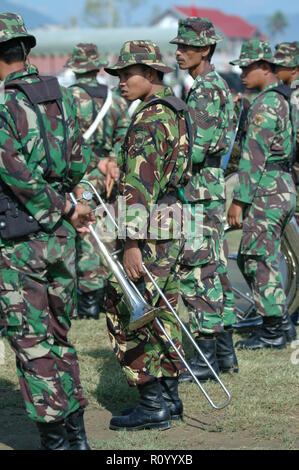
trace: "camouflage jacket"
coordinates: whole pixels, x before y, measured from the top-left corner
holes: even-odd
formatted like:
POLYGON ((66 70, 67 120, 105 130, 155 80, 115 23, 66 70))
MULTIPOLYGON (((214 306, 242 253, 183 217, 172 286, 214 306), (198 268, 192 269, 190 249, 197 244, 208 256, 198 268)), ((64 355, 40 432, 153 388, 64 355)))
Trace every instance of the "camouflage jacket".
POLYGON ((232 137, 233 117, 233 103, 231 94, 226 83, 215 70, 212 64, 207 73, 197 76, 187 96, 187 103, 189 107, 193 128, 193 137, 192 164, 202 164, 207 157, 212 158, 219 164, 218 168, 204 166, 199 172, 193 170, 191 179, 185 190, 185 196, 187 200, 196 202, 201 200, 210 199, 214 200, 225 199, 225 184, 223 171, 221 167, 221 158, 229 149, 232 137))
POLYGON ((267 91, 279 85, 277 83, 270 84, 258 95, 249 108, 246 125, 245 138, 242 144, 241 158, 239 163, 238 174, 238 184, 234 190, 233 195, 234 199, 251 204, 255 196, 256 197, 280 193, 294 193, 295 190, 291 174, 279 169, 270 169, 266 168, 266 164, 280 161, 288 161, 291 156, 293 148, 292 135, 292 123, 290 117, 290 108, 286 99, 275 91, 267 91))
MULTIPOLYGON (((64 130, 62 118, 55 102, 38 105, 42 115, 47 135, 50 154, 52 162, 49 174, 45 180, 44 170, 47 165, 45 146, 38 123, 37 116, 25 94, 21 90, 9 89, 1 95, 0 110, 0 177, 3 183, 9 187, 18 201, 22 203, 36 220, 50 231, 61 220, 66 201, 65 192, 70 192, 82 177, 90 160, 91 152, 87 145, 83 143, 76 114, 76 109, 73 97, 68 90, 62 88, 62 101, 66 125, 64 130), (67 148, 67 164, 63 154, 67 148), (64 179, 64 184, 64 191, 61 191, 61 182, 64 179), (65 178, 68 164, 69 168, 67 179, 65 178), (65 142, 65 131, 67 138, 65 142)), ((10 74, 5 78, 4 83, 14 80, 23 80, 27 83, 37 82, 38 72, 34 66, 30 66, 26 69, 10 74)), ((71 224, 62 219, 64 225, 69 230, 71 224)), ((63 227, 56 230, 64 234, 63 227)))
MULTIPOLYGON (((108 156, 114 158, 117 156, 124 139, 130 119, 128 113, 128 106, 125 100, 121 97, 117 91, 113 91, 113 98, 111 106, 103 119, 100 123, 97 129, 90 138, 88 142, 92 146, 93 153, 89 168, 88 173, 95 168, 100 159, 108 156)), ((90 78, 82 77, 77 79, 76 83, 69 88, 77 101, 78 115, 81 130, 83 134, 89 128, 100 111, 104 103, 104 99, 100 98, 92 98, 80 85, 85 85, 98 88, 99 84, 96 78, 90 78)))
MULTIPOLYGON (((294 169, 294 174, 296 182, 296 185, 299 186, 299 84, 298 82, 298 86, 294 87, 295 88, 292 94, 291 100, 293 113, 293 122, 295 123, 296 137, 296 146, 295 153, 296 151, 294 169)), ((299 80, 296 81, 299 82, 299 80)))
MULTIPOLYGON (((177 198, 175 189, 186 181, 189 175, 187 169, 190 168, 188 156, 189 148, 189 143, 184 116, 177 113, 169 107, 159 103, 148 106, 143 110, 141 109, 147 104, 143 102, 137 108, 128 131, 121 153, 121 176, 119 188, 119 194, 125 198, 127 212, 125 224, 128 236, 136 239, 136 233, 139 232, 139 238, 150 238, 167 239, 172 238, 171 234, 177 230, 173 215, 169 209, 169 205, 175 203, 180 209, 181 205, 177 198), (164 213, 159 213, 160 223, 154 210, 156 205, 165 203, 166 207, 164 213), (142 207, 138 217, 133 210, 135 203, 142 207), (147 233, 150 224, 150 235, 147 233)), ((149 102, 155 99, 173 95, 172 90, 168 87, 162 89, 149 98, 149 102)))

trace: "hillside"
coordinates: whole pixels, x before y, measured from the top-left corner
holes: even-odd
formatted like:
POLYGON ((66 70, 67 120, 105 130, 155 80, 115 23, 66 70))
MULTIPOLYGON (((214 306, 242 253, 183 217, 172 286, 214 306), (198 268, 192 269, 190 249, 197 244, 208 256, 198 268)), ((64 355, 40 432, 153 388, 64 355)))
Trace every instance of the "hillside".
POLYGON ((35 10, 30 8, 15 4, 9 1, 5 0, 0 0, 0 12, 8 12, 17 13, 21 14, 23 18, 28 29, 34 29, 46 25, 54 25, 58 24, 58 21, 52 18, 42 14, 35 10))

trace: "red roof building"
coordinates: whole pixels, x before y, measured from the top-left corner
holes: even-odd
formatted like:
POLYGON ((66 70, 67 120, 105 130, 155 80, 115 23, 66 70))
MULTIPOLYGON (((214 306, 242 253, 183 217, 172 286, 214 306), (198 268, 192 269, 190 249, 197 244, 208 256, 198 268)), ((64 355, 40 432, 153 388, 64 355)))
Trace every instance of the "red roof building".
POLYGON ((261 36, 256 26, 252 25, 242 18, 238 16, 233 15, 229 15, 219 10, 193 7, 186 7, 174 6, 172 9, 178 12, 183 17, 187 17, 192 16, 208 18, 211 20, 214 25, 225 37, 233 39, 234 38, 240 39, 241 38, 245 39, 250 39, 261 36))
POLYGON ((242 43, 252 39, 264 39, 267 37, 260 32, 256 26, 251 24, 239 16, 226 14, 218 9, 200 8, 193 6, 186 7, 184 6, 173 6, 166 10, 152 21, 153 26, 164 28, 177 28, 179 19, 186 17, 201 17, 210 19, 218 33, 222 35, 224 40, 217 45, 216 51, 213 57, 213 61, 217 68, 223 71, 229 71, 233 68, 228 63, 239 56, 242 43))

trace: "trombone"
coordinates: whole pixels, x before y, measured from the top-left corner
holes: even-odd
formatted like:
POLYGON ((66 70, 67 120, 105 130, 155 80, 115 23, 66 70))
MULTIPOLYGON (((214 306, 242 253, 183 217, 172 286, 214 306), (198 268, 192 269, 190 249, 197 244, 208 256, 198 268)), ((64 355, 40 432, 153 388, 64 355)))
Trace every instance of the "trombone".
MULTIPOLYGON (((137 329, 151 321, 155 321, 159 328, 165 336, 173 348, 212 407, 219 410, 227 406, 231 401, 231 395, 194 340, 192 336, 167 298, 156 282, 143 262, 142 266, 146 274, 157 290, 159 294, 180 325, 182 329, 213 374, 217 382, 219 383, 227 398, 223 404, 218 405, 212 400, 195 375, 191 368, 170 337, 165 329, 158 316, 165 309, 161 307, 156 308, 149 305, 145 300, 133 282, 128 277, 123 267, 117 258, 117 252, 110 254, 103 242, 100 239, 93 227, 89 226, 90 232, 94 238, 105 261, 119 283, 125 297, 126 302, 131 314, 129 329, 133 330, 137 329)), ((81 198, 90 202, 94 194, 117 230, 118 226, 108 209, 105 203, 92 183, 84 179, 80 182, 89 186, 92 191, 84 191, 81 198)), ((70 197, 76 205, 78 201, 71 192, 70 197)))

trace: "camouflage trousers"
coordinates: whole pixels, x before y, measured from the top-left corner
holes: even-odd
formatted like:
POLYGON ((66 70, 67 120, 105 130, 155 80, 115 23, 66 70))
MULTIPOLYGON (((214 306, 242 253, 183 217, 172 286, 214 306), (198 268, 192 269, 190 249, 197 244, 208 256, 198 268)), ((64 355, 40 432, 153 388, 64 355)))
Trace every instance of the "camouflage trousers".
POLYGON ((242 236, 238 254, 238 265, 243 275, 251 289, 258 313, 264 316, 283 316, 286 306, 286 299, 284 291, 282 275, 280 269, 280 256, 281 240, 284 229, 294 214, 296 205, 296 196, 293 194, 275 194, 270 196, 255 198, 253 204, 245 208, 244 212, 242 236))
POLYGON ((1 249, 0 274, 1 307, 0 314, 1 323, 7 327, 7 338, 16 356, 16 364, 20 387, 29 419, 41 422, 53 422, 61 420, 81 406, 87 406, 87 401, 83 395, 80 380, 78 358, 74 347, 66 338, 71 324, 70 319, 76 308, 75 265, 75 238, 53 236, 45 238, 34 237, 29 240, 16 243, 7 243, 1 249))
POLYGON ((181 276, 180 293, 183 301, 189 312, 190 331, 195 335, 206 334, 213 334, 222 331, 224 326, 230 326, 235 322, 234 305, 234 296, 227 269, 227 262, 228 250, 224 230, 225 201, 209 201, 202 203, 203 207, 203 235, 202 242, 197 250, 185 250, 183 258, 181 262, 181 276))
MULTIPOLYGON (((124 302, 124 298, 117 283, 109 280, 108 297, 110 301, 108 305, 107 321, 108 333, 115 353, 124 374, 130 386, 140 385, 159 377, 165 376, 169 377, 177 376, 184 371, 184 367, 177 354, 169 344, 167 339, 159 328, 154 320, 135 331, 129 331, 130 313, 124 302)), ((179 292, 179 259, 182 248, 182 242, 178 239, 168 241, 150 241, 142 242, 140 246, 144 263, 174 309, 177 305, 179 292)), ((137 287, 144 296, 147 302, 156 307, 162 307, 163 311, 159 314, 159 318, 165 329, 179 351, 183 356, 182 343, 182 335, 180 326, 176 318, 169 310, 151 281, 146 276, 137 282, 137 287)))

